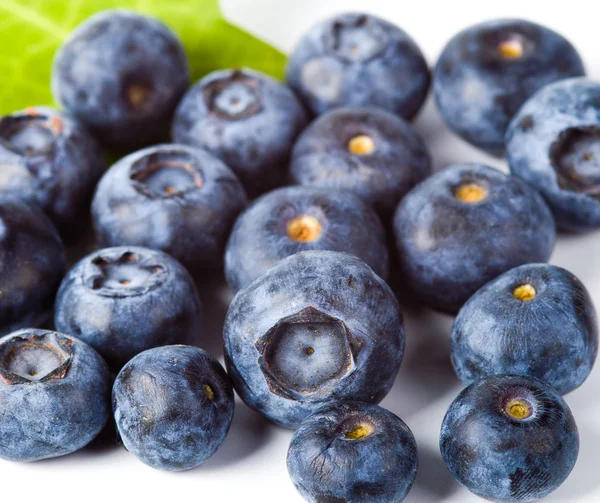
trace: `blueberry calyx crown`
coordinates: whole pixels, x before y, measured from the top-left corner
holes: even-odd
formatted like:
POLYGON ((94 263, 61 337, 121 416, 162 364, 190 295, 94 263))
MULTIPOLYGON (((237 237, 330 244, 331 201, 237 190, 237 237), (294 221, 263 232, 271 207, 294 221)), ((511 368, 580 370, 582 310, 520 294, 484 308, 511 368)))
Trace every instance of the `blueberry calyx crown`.
POLYGON ((48 156, 53 153, 56 139, 62 132, 62 121, 59 117, 44 115, 33 109, 28 109, 23 112, 17 113, 12 115, 6 116, 0 120, 0 143, 9 150, 19 155, 28 157, 39 156, 48 156))
POLYGON ((384 49, 389 42, 388 37, 385 31, 379 23, 371 21, 367 15, 360 15, 350 20, 346 21, 337 20, 332 24, 329 43, 329 49, 333 54, 342 59, 352 63, 360 63, 368 61, 377 57, 384 49))
POLYGON ((539 405, 538 401, 531 390, 523 389, 514 389, 509 391, 501 398, 501 407, 502 411, 511 421, 518 422, 531 420, 536 418, 538 413, 539 405))
POLYGON ((311 215, 300 215, 290 219, 287 223, 287 227, 286 231, 289 238, 295 241, 303 243, 312 242, 318 239, 322 233, 322 226, 318 218, 311 215))
POLYGON ((209 83, 203 88, 203 93, 206 106, 211 113, 222 119, 234 121, 244 119, 259 114, 263 108, 261 96, 260 82, 252 76, 246 74, 239 70, 232 72, 227 76, 209 83))

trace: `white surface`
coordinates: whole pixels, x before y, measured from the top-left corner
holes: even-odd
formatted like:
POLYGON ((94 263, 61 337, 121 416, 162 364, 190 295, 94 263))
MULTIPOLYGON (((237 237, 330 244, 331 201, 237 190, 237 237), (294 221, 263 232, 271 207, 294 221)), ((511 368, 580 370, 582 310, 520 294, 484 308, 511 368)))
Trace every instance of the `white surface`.
MULTIPOLYGON (((25 465, 0 462, 0 470, 4 497, 49 503, 78 501, 135 502, 221 502, 302 503, 288 478, 284 460, 291 432, 271 426, 240 403, 230 435, 218 453, 201 468, 181 474, 162 473, 147 467, 121 449, 91 448, 66 458, 25 465)), ((374 0, 225 0, 222 4, 229 19, 287 51, 291 48, 302 32, 317 20, 343 10, 367 10, 397 23, 413 36, 432 64, 447 40, 463 27, 493 17, 524 17, 551 27, 566 35, 581 52, 591 76, 600 79, 600 54, 598 50, 598 23, 592 1, 547 2, 502 0, 497 2, 454 0, 450 2, 374 0)), ((447 338, 452 319, 429 311, 406 308, 407 353, 395 386, 382 404, 405 420, 417 438, 420 455, 420 470, 414 487, 405 503, 465 503, 482 501, 460 487, 447 473, 439 455, 438 442, 439 429, 445 410, 462 387, 455 378, 449 362, 447 338)), ((600 368, 599 364, 584 386, 566 397, 579 425, 581 440, 579 461, 567 482, 544 502, 591 503, 600 501, 600 477, 598 471, 600 444, 600 404, 597 391, 600 387, 600 368)), ((561 236, 551 262, 564 267, 581 277, 600 308, 600 232, 581 236, 561 236)), ((430 146, 436 169, 455 161, 483 161, 502 168, 503 162, 494 161, 465 144, 445 130, 430 102, 415 124, 430 146)), ((207 349, 220 354, 220 323, 225 310, 226 292, 221 292, 222 300, 206 291, 204 296, 214 320, 207 349)))

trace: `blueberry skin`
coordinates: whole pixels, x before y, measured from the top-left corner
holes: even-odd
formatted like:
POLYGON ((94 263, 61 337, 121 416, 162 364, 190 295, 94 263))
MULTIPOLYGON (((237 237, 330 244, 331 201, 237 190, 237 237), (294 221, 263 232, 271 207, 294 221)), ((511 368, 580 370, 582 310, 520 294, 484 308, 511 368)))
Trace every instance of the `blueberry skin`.
POLYGON ((311 123, 300 136, 294 147, 290 167, 291 179, 298 184, 350 191, 374 207, 383 217, 392 213, 398 202, 413 186, 431 174, 431 160, 423 140, 411 126, 400 118, 377 108, 348 108, 334 110, 323 115, 311 123), (352 138, 367 136, 374 142, 374 151, 366 154, 352 154, 349 145, 352 138))
POLYGON ((108 367, 100 355, 84 342, 64 334, 38 329, 25 329, 14 332, 0 339, 0 354, 2 358, 0 368, 0 457, 12 461, 28 462, 66 455, 83 448, 98 435, 110 417, 110 395, 111 379, 108 367))
POLYGON ((433 89, 438 108, 447 125, 466 141, 494 155, 501 156, 504 152, 504 136, 510 121, 525 101, 541 88, 558 80, 585 75, 584 65, 575 48, 561 35, 543 26, 521 19, 500 19, 486 22, 469 27, 452 38, 442 52, 433 72, 433 89), (520 56, 505 57, 501 51, 502 44, 515 44, 515 49, 524 53, 520 56))
POLYGON ((398 503, 404 500, 411 488, 417 473, 418 461, 416 441, 408 426, 396 415, 376 405, 357 402, 340 402, 323 408, 303 421, 293 435, 287 455, 288 472, 295 486, 307 502, 315 503, 328 502, 367 503, 398 503), (359 426, 370 428, 369 434, 360 438, 347 438, 359 426))
POLYGON ((357 256, 370 266, 377 275, 386 281, 389 271, 389 260, 385 230, 376 213, 360 199, 347 192, 311 187, 283 187, 258 198, 238 219, 228 241, 225 257, 225 273, 230 289, 235 292, 252 282, 280 260, 299 251, 316 250, 327 250, 345 252, 357 256), (306 216, 316 219, 320 228, 318 237, 310 241, 297 240, 290 236, 288 228, 293 219, 306 216))
POLYGON ((125 365, 116 378, 113 389, 113 410, 119 434, 125 448, 141 461, 154 468, 171 471, 180 471, 195 468, 207 460, 220 447, 227 435, 234 415, 234 395, 230 380, 220 363, 205 351, 191 346, 167 346, 148 350, 138 355, 125 365))
POLYGON ((52 89, 55 99, 70 113, 88 126, 106 147, 129 151, 160 141, 168 131, 174 110, 189 85, 189 74, 187 60, 182 44, 173 32, 158 20, 126 10, 117 9, 100 12, 90 17, 76 28, 55 56, 52 73, 52 89))
POLYGON ((470 383, 479 378, 491 375, 510 374, 534 377, 549 384, 562 394, 568 393, 581 385, 592 370, 598 351, 598 328, 596 312, 593 302, 585 286, 571 272, 556 266, 545 264, 527 264, 508 271, 478 290, 461 309, 453 325, 451 336, 451 350, 452 362, 458 376, 464 383, 470 383), (513 292, 522 285, 531 285, 535 291, 535 297, 530 300, 518 300, 513 292))
POLYGON ((0 336, 28 326, 40 327, 45 326, 51 320, 54 297, 66 270, 66 260, 64 246, 56 230, 49 219, 36 204, 29 204, 9 196, 1 196, 0 204, 0 336))
POLYGON ((430 86, 430 72, 423 54, 409 35, 398 27, 378 17, 361 13, 345 13, 328 19, 313 26, 298 43, 289 58, 286 70, 286 81, 302 98, 314 116, 335 108, 347 106, 375 106, 383 108, 410 121, 416 116, 424 102, 430 86))
POLYGON ((92 346, 103 356, 113 369, 118 370, 135 355, 150 348, 178 343, 192 343, 201 332, 202 321, 200 300, 193 280, 186 269, 177 261, 163 252, 137 247, 116 247, 98 250, 82 259, 72 267, 62 282, 56 298, 54 323, 58 331, 74 335, 92 346))
POLYGON ((43 208, 63 235, 71 235, 85 223, 94 187, 106 167, 103 153, 96 141, 85 127, 74 119, 48 107, 32 107, 0 118, 0 164, 4 173, 0 180, 0 193, 11 194, 29 204, 37 204, 43 208))
POLYGON ((389 287, 360 259, 345 253, 329 251, 302 251, 280 261, 263 275, 238 292, 229 308, 224 327, 225 361, 237 392, 246 404, 277 424, 290 428, 295 427, 318 408, 338 400, 355 400, 373 403, 381 401, 394 383, 404 352, 404 321, 398 302, 389 287))
POLYGON ((285 183, 286 168, 295 139, 308 122, 308 116, 303 106, 291 89, 267 75, 247 69, 238 70, 228 69, 214 72, 206 76, 189 89, 179 105, 173 121, 172 136, 174 142, 204 148, 223 160, 238 176, 250 194, 254 196, 285 183))
POLYGON ((568 231, 584 231, 600 228, 600 202, 598 198, 600 183, 597 173, 600 157, 600 84, 583 78, 564 80, 545 87, 528 100, 510 124, 506 137, 507 158, 512 174, 525 180, 541 192, 552 210, 558 226, 568 231))
POLYGON ((181 145, 166 144, 144 149, 122 159, 110 168, 99 182, 92 203, 92 215, 95 232, 100 245, 104 247, 126 245, 146 247, 163 251, 178 259, 196 277, 200 272, 210 270, 221 265, 226 241, 237 216, 247 203, 246 195, 242 186, 231 170, 217 158, 205 151, 181 145))
POLYGON ((441 453, 448 469, 454 477, 476 495, 494 501, 514 502, 533 501, 544 497, 560 486, 569 475, 577 459, 579 447, 579 439, 576 423, 568 406, 562 398, 553 388, 538 380, 516 376, 494 376, 478 380, 461 392, 450 407, 442 423, 440 442, 441 453), (525 419, 514 419, 503 408, 514 398, 525 398, 533 407, 533 415, 525 419))

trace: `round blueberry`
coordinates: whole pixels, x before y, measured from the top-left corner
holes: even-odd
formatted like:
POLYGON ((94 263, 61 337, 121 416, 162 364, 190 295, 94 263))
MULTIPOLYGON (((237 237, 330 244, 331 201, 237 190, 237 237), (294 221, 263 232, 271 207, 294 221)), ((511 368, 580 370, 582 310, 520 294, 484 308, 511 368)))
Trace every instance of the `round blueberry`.
POLYGON ((96 351, 82 341, 60 333, 36 329, 24 329, 0 338, 0 457, 13 461, 33 461, 66 455, 81 449, 96 437, 110 417, 110 374, 106 364, 96 351))
POLYGON ((527 101, 511 123, 506 135, 506 150, 511 172, 531 184, 540 191, 553 211, 558 226, 567 230, 582 231, 600 228, 600 83, 579 78, 566 80, 547 86, 527 101))
POLYGON ((326 113, 311 123, 300 136, 293 150, 290 168, 292 178, 295 183, 331 189, 349 190, 374 207, 381 215, 388 216, 403 196, 417 183, 431 174, 431 161, 425 145, 419 135, 408 123, 388 112, 375 108, 343 108, 326 113))
POLYGON ((552 215, 540 195, 523 181, 483 165, 473 164, 457 164, 449 167, 437 173, 413 189, 398 206, 393 223, 401 274, 408 287, 428 306, 445 311, 455 312, 483 285, 507 270, 526 263, 547 261, 553 250, 556 232, 552 215))
POLYGON ((397 300, 387 284, 357 257, 345 253, 329 251, 302 251, 280 261, 263 275, 238 292, 229 308, 224 326, 225 360, 238 394, 248 405, 281 426, 294 427, 318 408, 338 400, 355 400, 373 403, 381 401, 393 384, 404 353, 404 322, 397 300))
POLYGON ((145 149, 129 155, 113 165, 101 179, 92 203, 93 222, 98 240, 102 246, 115 246, 126 245, 146 247, 165 251, 183 263, 194 275, 220 265, 227 238, 237 216, 246 204, 246 196, 243 188, 231 170, 217 158, 205 151, 181 145, 167 144, 145 149))
POLYGON ((495 155, 502 155, 504 151, 504 135, 510 121, 525 101, 538 90, 551 83, 562 79, 584 75, 585 71, 581 58, 573 46, 559 34, 545 27, 528 21, 516 19, 504 19, 485 22, 468 28, 456 35, 444 49, 435 67, 433 81, 434 94, 441 114, 450 128, 468 142, 495 155))
POLYGON ((278 261, 299 251, 314 250, 343 251, 357 256, 363 260, 383 279, 388 277, 389 261, 385 231, 376 213, 366 204, 350 193, 319 188, 294 186, 278 189, 263 196, 244 212, 237 221, 228 242, 225 258, 225 270, 228 283, 232 290, 237 291, 264 273, 278 261))
POLYGON ((357 402, 341 402, 323 408, 303 421, 293 435, 287 457, 288 472, 295 486, 305 500, 312 503, 331 502, 352 502, 371 503, 390 502, 398 503, 404 500, 411 488, 417 472, 418 461, 416 441, 408 426, 396 415, 376 405, 357 402))
POLYGON ((313 114, 318 115, 337 107, 348 106, 377 106, 410 120, 416 116, 426 98, 430 83, 430 73, 423 55, 418 47, 408 34, 393 24, 374 16, 361 13, 346 13, 328 19, 313 26, 298 43, 289 58, 286 71, 286 79, 289 85, 297 91, 313 114))
POLYGON ((188 64, 183 47, 173 32, 158 20, 126 10, 107 10, 92 16, 77 27, 56 54, 52 74, 52 88, 55 98, 68 112, 87 125, 105 145, 119 149, 131 150, 156 142, 168 131, 173 112, 189 84, 188 64))
POLYGON ((454 477, 476 495, 493 501, 514 502, 530 502, 545 497, 561 485, 569 475, 578 457, 579 441, 576 423, 567 404, 553 388, 538 380, 516 376, 494 376, 478 380, 463 391, 451 405, 444 419, 441 430, 440 446, 443 459, 447 467, 454 477))
POLYGON ((305 110, 290 88, 270 77, 255 71, 245 70, 223 70, 211 73, 192 86, 182 100, 175 114, 172 133, 174 142, 205 148, 224 161, 238 176, 250 194, 256 195, 286 182, 286 169, 294 140, 307 123, 308 119, 305 110))
POLYGON ((227 436, 233 418, 234 408, 234 395, 230 380, 219 362, 202 349, 189 346, 165 346, 144 351, 127 363, 116 378, 113 389, 113 409, 118 432, 125 448, 143 462, 154 468, 172 471, 187 470, 199 466, 215 453, 227 436))

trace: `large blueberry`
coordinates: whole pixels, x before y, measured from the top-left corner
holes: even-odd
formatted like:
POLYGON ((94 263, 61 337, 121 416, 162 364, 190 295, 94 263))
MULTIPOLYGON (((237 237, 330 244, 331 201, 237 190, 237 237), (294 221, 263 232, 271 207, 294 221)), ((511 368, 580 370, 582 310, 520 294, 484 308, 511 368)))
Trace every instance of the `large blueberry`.
POLYGON ((170 344, 195 342, 200 334, 201 326, 201 314, 200 301, 193 281, 186 269, 177 261, 165 253, 145 248, 133 247, 118 247, 99 250, 80 260, 68 273, 61 285, 57 295, 54 320, 57 330, 73 335, 86 342, 96 349, 114 369, 119 369, 135 355, 147 349, 170 344))
POLYGON ((201 349, 189 346, 167 346, 148 350, 138 355, 125 365, 116 378, 113 389, 113 409, 118 432, 125 448, 143 462, 154 468, 173 471, 181 471, 199 466, 217 450, 225 439, 233 419, 234 407, 233 389, 228 376, 217 360, 201 349))
POLYGON ((205 151, 181 145, 165 144, 141 150, 122 159, 112 166, 100 180, 92 204, 93 222, 98 240, 102 246, 115 246, 124 245, 141 246, 165 251, 179 260, 194 274, 214 267, 222 263, 222 256, 229 233, 237 216, 246 204, 246 196, 243 188, 236 177, 222 161, 205 151))
POLYGON ((511 172, 537 188, 543 195, 553 212, 558 226, 566 230, 583 231, 600 227, 600 83, 580 78, 562 81, 548 86, 537 93, 525 103, 508 128, 506 139, 506 151, 511 172))
POLYGON ((591 371, 598 352, 598 327, 596 313, 591 297, 585 287, 573 274, 562 268, 546 264, 529 264, 510 270, 484 286, 464 305, 454 323, 451 336, 452 362, 458 375, 464 382, 469 383, 481 377, 498 374, 514 374, 534 377, 546 382, 563 394, 572 391, 583 383, 591 371))
POLYGON ((441 54, 434 70, 433 87, 437 104, 441 114, 450 128, 468 142, 495 155, 501 155, 504 151, 504 135, 510 121, 525 101, 538 90, 551 83, 562 79, 585 75, 585 70, 581 58, 573 46, 563 37, 550 29, 528 21, 516 19, 490 21, 472 26, 459 33, 450 41, 441 54))
POLYGON ((416 131, 407 123, 397 116, 377 108, 343 108, 326 113, 314 121, 300 136, 293 150, 290 168, 292 178, 295 183, 333 189, 344 189, 352 192, 373 206, 383 215, 389 215, 403 196, 417 183, 431 174, 431 161, 424 143, 416 131))
POLYGON ((578 455, 579 441, 577 426, 569 408, 562 398, 553 388, 538 380, 519 376, 495 376, 480 379, 461 392, 451 405, 443 421, 440 440, 441 453, 448 469, 457 480, 478 496, 494 501, 513 502, 531 502, 544 497, 553 491, 565 481, 575 464, 578 455))
POLYGON ((555 243, 555 225, 550 211, 539 194, 524 182, 483 165, 473 164, 457 164, 442 170, 413 189, 400 203, 394 217, 394 233, 402 278, 422 302, 434 308, 454 313, 483 285, 507 270, 526 263, 548 261, 555 243))
POLYGON ((356 257, 345 253, 329 251, 302 251, 282 260, 260 277, 238 292, 228 311, 224 329, 225 359, 238 394, 250 406, 281 426, 294 427, 320 407, 337 400, 354 400, 376 403, 382 400, 393 384, 403 356, 405 335, 403 317, 393 292, 366 264, 356 257))
POLYGON ((91 128, 104 145, 121 149, 134 149, 158 141, 168 131, 173 113, 189 82, 187 59, 181 43, 172 31, 158 20, 126 10, 107 10, 92 16, 76 28, 56 54, 52 74, 52 87, 55 98, 66 110, 91 128))
POLYGON ((329 250, 346 252, 357 256, 363 260, 383 279, 387 279, 389 266, 388 252, 385 231, 375 211, 351 193, 320 188, 298 186, 281 188, 263 196, 244 212, 237 221, 228 242, 225 258, 225 270, 228 283, 232 290, 237 291, 264 273, 278 261, 299 251, 314 250, 329 250))
POLYGON ((396 415, 376 405, 357 402, 341 402, 323 408, 303 421, 293 435, 287 457, 288 472, 296 488, 308 502, 315 503, 331 502, 396 503, 403 501, 411 488, 417 472, 418 461, 416 441, 408 426, 396 415))
POLYGON ((172 133, 174 142, 205 148, 223 160, 238 176, 250 194, 256 195, 286 182, 286 168, 294 141, 308 121, 306 112, 292 90, 269 76, 248 69, 240 70, 223 70, 211 73, 192 86, 182 100, 175 114, 172 133))
POLYGON ((110 417, 110 393, 111 379, 107 365, 97 352, 82 341, 60 333, 36 329, 23 329, 0 339, 0 457, 13 461, 32 461, 65 455, 81 449, 96 437, 110 417))
POLYGON ((341 106, 377 106, 410 120, 416 116, 426 98, 430 83, 430 73, 423 55, 414 41, 403 30, 391 23, 372 15, 360 13, 341 14, 321 22, 312 27, 299 42, 289 58, 286 73, 286 80, 301 96, 313 114, 317 115, 341 106))

